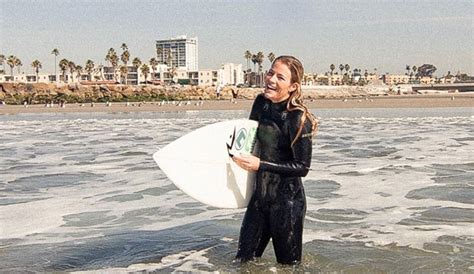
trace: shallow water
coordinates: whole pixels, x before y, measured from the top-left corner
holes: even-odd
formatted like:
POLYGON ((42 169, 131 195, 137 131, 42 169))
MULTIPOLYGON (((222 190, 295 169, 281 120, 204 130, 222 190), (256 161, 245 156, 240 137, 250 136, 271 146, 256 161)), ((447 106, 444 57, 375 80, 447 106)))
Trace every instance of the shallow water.
POLYGON ((321 126, 313 148, 312 170, 304 180, 308 206, 304 235, 304 257, 301 265, 294 267, 277 266, 270 243, 263 257, 254 262, 243 265, 232 265, 243 211, 212 208, 195 201, 178 190, 155 165, 151 155, 161 147, 196 128, 223 120, 248 117, 248 111, 209 111, 169 113, 135 113, 25 114, 0 116, 0 270, 5 271, 86 271, 103 270, 123 272, 147 270, 164 272, 177 271, 257 271, 261 272, 288 271, 401 272, 474 271, 474 128, 474 111, 467 108, 442 108, 436 109, 351 109, 313 110, 321 119, 321 126))

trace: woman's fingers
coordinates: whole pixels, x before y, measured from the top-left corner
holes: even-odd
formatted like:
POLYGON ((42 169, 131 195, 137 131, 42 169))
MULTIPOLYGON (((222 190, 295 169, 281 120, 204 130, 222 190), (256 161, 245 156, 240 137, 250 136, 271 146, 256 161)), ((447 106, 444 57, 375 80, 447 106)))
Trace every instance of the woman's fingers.
POLYGON ((237 165, 246 170, 251 170, 255 171, 258 170, 260 162, 260 159, 254 156, 250 155, 234 155, 233 159, 236 163, 237 165))
POLYGON ((234 155, 234 157, 232 157, 232 158, 236 164, 240 167, 245 170, 248 170, 249 168, 249 164, 244 158, 240 156, 234 155))

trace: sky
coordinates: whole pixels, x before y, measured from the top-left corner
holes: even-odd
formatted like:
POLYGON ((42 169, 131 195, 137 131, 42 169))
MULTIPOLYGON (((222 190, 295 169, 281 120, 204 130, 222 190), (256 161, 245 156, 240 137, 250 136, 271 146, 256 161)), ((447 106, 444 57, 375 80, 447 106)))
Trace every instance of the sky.
MULTIPOLYGON (((275 55, 294 55, 302 61, 306 72, 323 73, 329 70, 330 64, 348 64, 353 68, 381 73, 405 73, 406 65, 434 64, 438 69, 434 76, 443 76, 449 71, 455 73, 459 71, 474 75, 474 0, 453 0, 435 1, 413 0, 398 1, 394 0, 298 1, 227 1, 205 0, 161 1, 141 0, 0 0, 0 53, 6 56, 14 55, 22 59, 24 73, 33 73, 31 62, 36 59, 41 61, 44 72, 54 72, 54 57, 50 52, 56 47, 60 53, 59 59, 65 58, 83 66, 88 58, 99 64, 106 64, 104 58, 109 48, 113 47, 120 54, 120 44, 127 43, 132 58, 137 57, 146 62, 155 55, 155 41, 183 35, 199 38, 199 69, 218 69, 224 63, 241 63, 244 69, 248 66, 243 54, 247 50, 256 53, 261 50, 266 56, 272 51, 275 55)), ((270 64, 267 58, 263 65, 266 70, 270 64)))

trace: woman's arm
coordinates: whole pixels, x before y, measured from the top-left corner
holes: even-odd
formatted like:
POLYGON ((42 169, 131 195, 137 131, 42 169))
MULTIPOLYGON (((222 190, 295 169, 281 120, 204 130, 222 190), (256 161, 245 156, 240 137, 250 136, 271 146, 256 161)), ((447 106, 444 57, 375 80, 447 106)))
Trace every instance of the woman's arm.
MULTIPOLYGON (((298 138, 292 147, 293 157, 293 161, 281 162, 272 162, 262 161, 257 157, 250 155, 237 155, 233 157, 234 161, 242 168, 248 170, 255 171, 259 170, 272 172, 291 177, 302 177, 306 176, 310 168, 312 151, 312 127, 310 121, 306 120, 300 136, 298 138)), ((291 141, 295 138, 299 128, 299 118, 297 121, 292 123, 289 129, 289 136, 291 141)))
MULTIPOLYGON (((309 171, 312 153, 312 126, 308 118, 306 120, 300 135, 291 148, 293 153, 293 160, 285 162, 274 162, 260 161, 259 166, 259 170, 267 171, 277 173, 281 175, 295 177, 305 177, 309 171)), ((300 123, 295 121, 296 122, 291 123, 289 130, 289 135, 292 142, 297 134, 299 129, 300 123)))

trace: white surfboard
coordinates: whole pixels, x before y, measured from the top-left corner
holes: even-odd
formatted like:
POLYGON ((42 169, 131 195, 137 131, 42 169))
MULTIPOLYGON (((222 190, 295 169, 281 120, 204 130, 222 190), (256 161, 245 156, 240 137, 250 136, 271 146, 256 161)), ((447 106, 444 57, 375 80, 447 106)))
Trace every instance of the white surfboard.
POLYGON ((165 146, 152 156, 160 168, 177 187, 193 198, 205 204, 220 208, 242 208, 247 206, 254 189, 255 173, 246 171, 235 164, 229 155, 238 153, 245 154, 250 154, 255 150, 256 134, 258 123, 254 121, 241 119, 242 120, 231 120, 213 124, 200 128, 185 135, 165 146))

